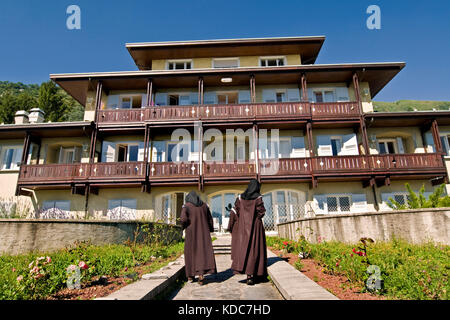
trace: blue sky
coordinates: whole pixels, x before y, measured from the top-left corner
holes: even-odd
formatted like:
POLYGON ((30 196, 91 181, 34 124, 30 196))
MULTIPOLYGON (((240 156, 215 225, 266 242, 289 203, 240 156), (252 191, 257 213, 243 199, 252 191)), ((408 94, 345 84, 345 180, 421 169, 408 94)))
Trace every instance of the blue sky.
POLYGON ((276 1, 230 0, 226 1, 206 0, 163 1, 143 0, 114 1, 108 0, 48 0, 44 1, 26 0, 2 0, 0 6, 0 80, 27 83, 38 83, 48 80, 50 73, 137 70, 125 47, 125 43, 132 42, 260 37, 325 35, 327 38, 316 63, 405 61, 407 67, 377 95, 375 101, 389 101, 404 99, 437 100, 450 100, 450 1, 438 0, 418 1, 398 0, 392 1, 336 0, 280 0, 276 1), (66 9, 71 3, 81 7, 82 30, 69 31, 66 27, 66 9), (366 26, 366 9, 371 3, 381 7, 381 30, 369 30, 366 26))

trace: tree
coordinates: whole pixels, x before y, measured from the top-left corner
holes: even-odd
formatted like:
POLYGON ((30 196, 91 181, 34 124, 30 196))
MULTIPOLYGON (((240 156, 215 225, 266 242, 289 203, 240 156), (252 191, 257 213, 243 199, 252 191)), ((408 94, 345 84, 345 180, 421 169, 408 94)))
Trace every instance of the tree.
POLYGON ((10 90, 3 92, 0 97, 0 122, 3 123, 12 123, 14 122, 14 118, 15 112, 19 110, 17 103, 17 99, 15 95, 13 95, 10 90))
POLYGON ((418 195, 414 192, 408 183, 405 184, 408 194, 408 200, 406 204, 402 204, 396 201, 392 198, 389 198, 388 206, 395 210, 413 209, 426 208, 435 208, 450 205, 449 196, 441 197, 444 192, 445 188, 445 184, 440 185, 439 187, 435 189, 433 193, 427 199, 424 194, 425 190, 425 186, 423 184, 418 195))
POLYGON ((45 112, 45 117, 47 121, 57 122, 62 120, 64 116, 64 109, 62 99, 58 92, 58 88, 52 81, 48 81, 41 84, 39 92, 38 103, 38 107, 45 112))

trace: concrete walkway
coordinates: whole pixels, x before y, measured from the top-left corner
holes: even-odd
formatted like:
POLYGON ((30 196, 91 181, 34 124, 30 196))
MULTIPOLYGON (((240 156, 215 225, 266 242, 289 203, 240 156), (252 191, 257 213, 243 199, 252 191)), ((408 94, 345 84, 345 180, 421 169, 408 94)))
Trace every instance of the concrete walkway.
POLYGON ((217 275, 209 275, 205 277, 205 283, 202 287, 196 282, 190 283, 186 283, 184 287, 172 293, 169 299, 180 300, 282 300, 283 298, 277 289, 273 286, 271 282, 259 283, 249 287, 246 283, 246 275, 233 275, 231 268, 231 258, 229 250, 231 243, 231 235, 225 235, 223 236, 218 236, 217 240, 213 242, 215 253, 217 271, 217 275))

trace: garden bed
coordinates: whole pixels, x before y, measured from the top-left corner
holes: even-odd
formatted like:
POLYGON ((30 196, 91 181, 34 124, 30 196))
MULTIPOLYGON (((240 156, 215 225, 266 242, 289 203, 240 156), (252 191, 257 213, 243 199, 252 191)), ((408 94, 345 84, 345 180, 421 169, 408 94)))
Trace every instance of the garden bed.
POLYGON ((371 239, 363 238, 359 244, 347 244, 339 242, 327 242, 321 241, 315 244, 307 242, 303 239, 296 241, 274 237, 267 237, 267 243, 273 252, 283 257, 296 268, 341 299, 357 300, 371 299, 445 300, 449 300, 450 285, 448 279, 450 267, 450 247, 445 245, 429 243, 418 245, 399 240, 373 243, 371 239), (374 292, 369 292, 366 287, 367 279, 375 275, 372 268, 379 268, 379 277, 384 281, 384 286, 374 292), (308 254, 307 259, 298 259, 299 252, 308 254))
POLYGON ((139 279, 143 274, 152 272, 164 266, 177 258, 182 254, 184 246, 183 241, 171 244, 162 244, 157 245, 133 244, 95 246, 88 243, 78 243, 72 247, 45 254, 28 254, 12 256, 8 255, 0 256, 0 300, 39 300, 43 299, 58 300, 68 299, 73 300, 79 300, 92 299, 106 296, 126 285, 139 279), (68 289, 67 282, 70 275, 68 269, 72 270, 79 269, 81 280, 79 289, 68 289))

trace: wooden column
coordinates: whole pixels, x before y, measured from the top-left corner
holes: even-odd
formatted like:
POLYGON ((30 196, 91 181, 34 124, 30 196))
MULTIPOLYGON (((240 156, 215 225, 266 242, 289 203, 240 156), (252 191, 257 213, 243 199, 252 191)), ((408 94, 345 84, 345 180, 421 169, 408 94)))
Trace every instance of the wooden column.
POLYGON ((313 157, 314 155, 314 146, 312 132, 312 123, 309 121, 308 121, 306 126, 306 130, 308 142, 309 151, 310 153, 310 157, 313 157))
POLYGON ((153 102, 153 82, 151 78, 149 78, 147 84, 147 99, 146 106, 152 106, 153 102))
POLYGON ((24 140, 23 148, 22 153, 21 162, 21 166, 22 164, 26 165, 27 164, 27 160, 30 144, 31 140, 31 136, 29 132, 26 132, 24 140))
POLYGON ((199 77, 198 84, 198 104, 203 105, 204 101, 204 86, 203 77, 199 77))
POLYGON ((89 161, 91 164, 94 163, 95 154, 96 146, 98 131, 98 111, 100 108, 101 104, 102 86, 102 82, 98 80, 97 87, 95 105, 95 124, 91 135, 90 152, 89 157, 89 161))
POLYGON ((102 86, 102 82, 98 80, 96 92, 95 109, 95 117, 94 117, 96 125, 97 127, 98 121, 98 111, 100 108, 101 104, 102 86))
POLYGON ((370 153, 368 138, 366 125, 365 124, 365 120, 362 116, 360 119, 360 128, 362 139, 363 146, 365 151, 365 155, 369 155, 370 153))
POLYGON ((198 186, 200 191, 203 192, 204 188, 203 177, 203 130, 202 123, 203 122, 199 121, 195 123, 198 126, 197 131, 198 136, 198 140, 199 164, 199 184, 198 186))
POLYGON ((256 101, 256 92, 255 81, 255 77, 256 76, 252 75, 250 77, 250 87, 251 103, 255 103, 256 101))
POLYGON ((308 94, 307 89, 306 74, 304 73, 302 73, 301 78, 301 83, 302 97, 302 101, 307 102, 308 102, 308 94))
POLYGON ((433 119, 431 126, 431 129, 435 146, 436 152, 441 154, 444 152, 440 137, 439 131, 438 124, 436 119, 433 119))
POLYGON ((255 124, 253 126, 253 141, 254 139, 253 145, 255 161, 255 170, 257 177, 257 179, 260 183, 260 172, 259 153, 258 155, 259 147, 259 135, 258 126, 259 125, 255 124))
POLYGON ((360 116, 361 115, 363 114, 362 109, 362 102, 360 92, 359 79, 357 74, 356 71, 353 75, 353 80, 355 95, 356 101, 358 104, 360 116))

